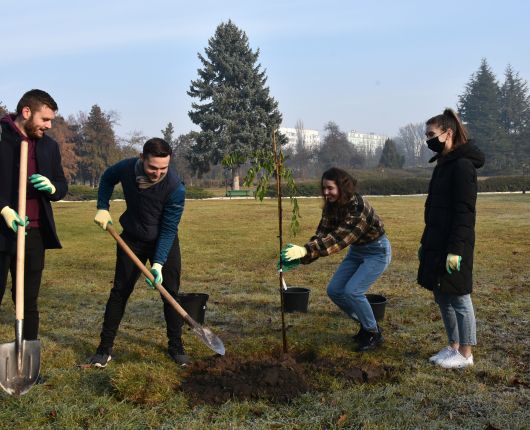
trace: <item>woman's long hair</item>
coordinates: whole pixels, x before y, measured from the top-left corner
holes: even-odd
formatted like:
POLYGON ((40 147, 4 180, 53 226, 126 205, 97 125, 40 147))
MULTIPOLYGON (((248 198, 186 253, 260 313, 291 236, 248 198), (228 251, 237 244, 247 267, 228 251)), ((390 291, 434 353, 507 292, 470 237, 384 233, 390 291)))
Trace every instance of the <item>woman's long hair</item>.
POLYGON ((324 204, 323 208, 325 213, 330 216, 340 217, 342 213, 342 210, 351 199, 356 191, 357 180, 353 178, 350 174, 343 170, 335 167, 332 167, 324 172, 321 179, 321 193, 324 200, 324 204), (323 184, 324 180, 334 181, 338 187, 339 193, 339 197, 336 202, 331 203, 326 200, 323 193, 323 184))
POLYGON ((446 108, 441 115, 437 115, 427 120, 426 125, 432 125, 436 126, 440 128, 445 132, 450 128, 453 132, 453 142, 455 147, 462 145, 467 143, 469 139, 467 130, 465 128, 457 113, 450 108, 446 108))

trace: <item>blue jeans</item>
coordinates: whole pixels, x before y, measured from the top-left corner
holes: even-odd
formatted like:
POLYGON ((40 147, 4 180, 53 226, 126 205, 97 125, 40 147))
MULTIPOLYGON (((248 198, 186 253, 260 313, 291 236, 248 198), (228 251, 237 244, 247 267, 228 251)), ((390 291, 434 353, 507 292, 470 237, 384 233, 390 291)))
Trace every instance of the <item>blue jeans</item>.
POLYGON ((373 312, 365 294, 368 289, 387 268, 391 260, 391 246, 387 237, 384 235, 374 241, 364 245, 351 245, 347 254, 333 276, 327 288, 327 293, 331 300, 350 317, 355 320, 359 320, 363 328, 368 331, 378 332, 377 324, 373 312))
POLYGON ((470 294, 462 295, 446 294, 434 288, 434 296, 436 302, 439 306, 448 338, 449 344, 457 343, 461 345, 476 345, 476 324, 473 306, 470 294))

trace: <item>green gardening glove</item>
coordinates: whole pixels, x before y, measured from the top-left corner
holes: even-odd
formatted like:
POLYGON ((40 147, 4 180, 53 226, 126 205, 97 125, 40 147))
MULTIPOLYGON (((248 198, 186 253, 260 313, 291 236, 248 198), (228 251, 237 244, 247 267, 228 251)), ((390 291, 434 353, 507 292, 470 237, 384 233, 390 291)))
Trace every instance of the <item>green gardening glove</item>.
POLYGON ((281 257, 283 261, 287 261, 298 260, 302 258, 307 255, 307 250, 305 247, 292 244, 288 244, 281 250, 281 257))
POLYGON ((39 191, 43 191, 49 194, 54 194, 56 190, 55 186, 54 186, 48 178, 42 175, 38 174, 34 174, 29 177, 30 182, 34 185, 33 186, 39 191))
POLYGON ((163 282, 162 270, 163 266, 162 265, 158 263, 154 263, 151 268, 150 272, 154 277, 154 283, 152 282, 147 278, 145 279, 148 287, 152 289, 155 289, 155 285, 160 284, 163 282))
MULTIPOLYGON (((293 260, 287 261, 284 259, 282 259, 282 272, 286 272, 299 266, 300 264, 300 259, 293 260)), ((280 270, 280 261, 278 261, 277 266, 277 270, 280 270)))
POLYGON ((455 271, 460 271, 460 265, 462 258, 463 257, 453 254, 449 253, 447 256, 446 261, 446 269, 449 274, 452 274, 452 271, 457 270, 455 271))
POLYGON ((21 219, 17 212, 9 207, 10 206, 5 206, 0 212, 3 217, 8 227, 16 233, 18 229, 18 226, 22 226, 27 227, 29 220, 27 216, 26 217, 25 222, 21 219))

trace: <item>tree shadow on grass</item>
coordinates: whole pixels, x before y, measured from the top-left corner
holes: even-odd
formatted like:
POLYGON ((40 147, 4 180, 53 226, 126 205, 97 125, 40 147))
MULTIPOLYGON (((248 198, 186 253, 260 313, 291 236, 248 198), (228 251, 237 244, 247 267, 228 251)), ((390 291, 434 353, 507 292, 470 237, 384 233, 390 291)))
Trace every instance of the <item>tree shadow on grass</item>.
MULTIPOLYGON (((62 333, 58 334, 45 330, 40 333, 41 337, 43 336, 61 345, 74 351, 76 356, 78 365, 85 364, 88 358, 96 352, 96 346, 99 342, 99 334, 89 339, 82 335, 68 334, 66 335, 62 333)), ((117 339, 126 345, 134 345, 135 351, 140 347, 165 354, 167 350, 166 346, 157 341, 143 337, 132 335, 128 333, 118 333, 117 339)), ((132 352, 132 348, 128 350, 121 348, 121 351, 114 350, 112 355, 114 359, 121 356, 126 356, 133 361, 141 361, 146 360, 146 355, 139 352, 132 352)))

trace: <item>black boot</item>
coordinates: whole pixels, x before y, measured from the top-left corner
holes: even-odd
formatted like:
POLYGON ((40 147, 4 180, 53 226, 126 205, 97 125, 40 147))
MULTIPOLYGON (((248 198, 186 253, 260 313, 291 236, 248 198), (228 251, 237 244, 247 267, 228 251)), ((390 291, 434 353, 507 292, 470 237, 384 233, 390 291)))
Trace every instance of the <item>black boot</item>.
POLYGON ((104 348, 98 347, 95 354, 87 359, 87 364, 91 365, 92 367, 105 368, 112 358, 111 354, 112 350, 111 348, 104 348))
POLYGON ((175 363, 181 366, 187 366, 190 362, 190 358, 185 352, 184 348, 181 341, 180 342, 172 343, 168 347, 168 353, 169 355, 175 363))
POLYGON ((374 350, 384 342, 384 337, 383 339, 381 327, 377 326, 377 332, 364 331, 364 334, 360 337, 358 351, 362 352, 374 350))
POLYGON ((365 334, 366 333, 367 333, 364 329, 362 325, 361 325, 359 330, 358 333, 353 336, 353 341, 359 343, 365 334))

